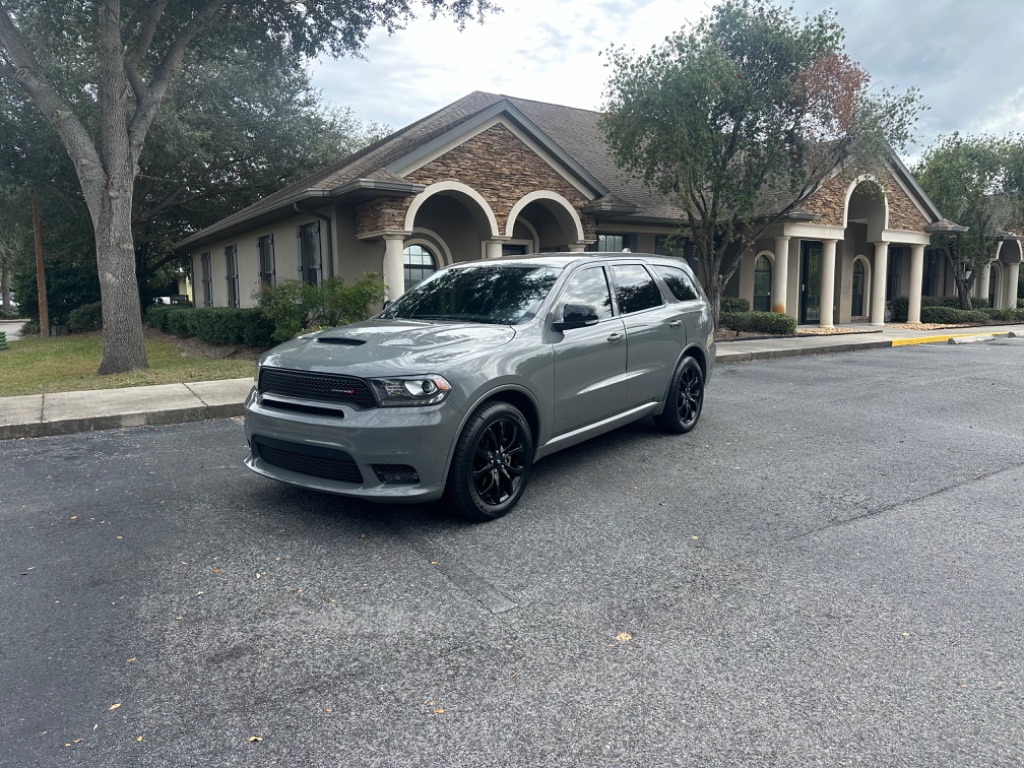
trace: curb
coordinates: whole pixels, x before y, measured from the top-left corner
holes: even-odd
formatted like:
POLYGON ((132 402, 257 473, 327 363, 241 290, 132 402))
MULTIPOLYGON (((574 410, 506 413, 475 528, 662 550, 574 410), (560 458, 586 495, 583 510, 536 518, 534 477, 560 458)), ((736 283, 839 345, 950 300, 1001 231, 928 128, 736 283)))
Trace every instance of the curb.
POLYGON ((1010 332, 994 333, 988 333, 960 334, 950 334, 904 339, 893 340, 891 344, 894 347, 915 345, 933 343, 959 343, 953 340, 959 339, 990 340, 999 337, 1007 337, 1010 332))
POLYGON ((820 347, 809 349, 796 347, 792 348, 734 353, 727 353, 727 356, 721 357, 716 355, 716 364, 729 364, 733 363, 776 359, 800 356, 817 355, 826 355, 872 349, 889 348, 896 345, 892 340, 843 344, 826 347, 820 347))
POLYGON ((79 418, 53 421, 40 421, 10 425, 0 425, 0 440, 59 436, 77 433, 143 426, 169 425, 216 419, 244 416, 244 402, 228 404, 201 405, 151 411, 79 418))

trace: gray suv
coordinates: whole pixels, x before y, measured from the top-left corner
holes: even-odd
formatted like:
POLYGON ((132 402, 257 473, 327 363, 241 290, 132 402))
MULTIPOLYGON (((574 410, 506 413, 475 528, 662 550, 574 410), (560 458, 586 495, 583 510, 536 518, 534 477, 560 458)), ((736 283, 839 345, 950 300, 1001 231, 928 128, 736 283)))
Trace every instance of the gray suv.
POLYGON ((256 384, 246 403, 247 466, 259 474, 304 487, 373 501, 426 502, 443 498, 462 516, 477 520, 495 519, 512 509, 525 491, 533 462, 560 450, 649 415, 665 431, 684 434, 697 425, 714 362, 713 327, 708 302, 688 266, 678 259, 629 253, 569 253, 463 263, 437 271, 369 321, 302 336, 268 351, 257 364, 256 384))

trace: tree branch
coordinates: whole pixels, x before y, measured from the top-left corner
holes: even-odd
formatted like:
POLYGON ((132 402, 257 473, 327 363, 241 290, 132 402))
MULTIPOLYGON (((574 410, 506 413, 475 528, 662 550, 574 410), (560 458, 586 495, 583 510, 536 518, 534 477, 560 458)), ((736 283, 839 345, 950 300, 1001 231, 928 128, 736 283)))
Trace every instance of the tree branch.
POLYGON ((182 68, 185 54, 189 45, 205 28, 221 9, 228 5, 229 0, 209 0, 196 12, 173 42, 167 54, 156 70, 156 74, 144 94, 138 97, 138 105, 129 127, 129 136, 133 147, 141 148, 147 132, 172 81, 182 68))
POLYGON ((146 89, 141 75, 140 68, 142 62, 148 54, 152 44, 158 24, 168 3, 168 0, 157 0, 148 7, 144 22, 135 17, 126 27, 126 37, 134 36, 135 30, 141 27, 141 32, 137 43, 126 57, 125 62, 126 73, 135 95, 137 103, 144 96, 146 89))
POLYGON ((102 193, 104 172, 93 140, 66 102, 42 73, 41 67, 13 22, 6 6, 0 1, 0 43, 15 70, 14 79, 35 103, 46 120, 54 127, 73 162, 84 193, 93 195, 102 193))

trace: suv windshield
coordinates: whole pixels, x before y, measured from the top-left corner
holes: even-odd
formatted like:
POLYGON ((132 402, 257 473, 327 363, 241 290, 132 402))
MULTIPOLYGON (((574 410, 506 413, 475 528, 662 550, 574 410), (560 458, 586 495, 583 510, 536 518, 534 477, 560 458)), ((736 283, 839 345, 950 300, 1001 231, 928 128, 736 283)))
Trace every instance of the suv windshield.
POLYGON ((553 286, 561 270, 546 266, 484 264, 443 270, 432 275, 396 301, 378 316, 385 319, 435 320, 501 324, 515 324, 532 318, 553 286))

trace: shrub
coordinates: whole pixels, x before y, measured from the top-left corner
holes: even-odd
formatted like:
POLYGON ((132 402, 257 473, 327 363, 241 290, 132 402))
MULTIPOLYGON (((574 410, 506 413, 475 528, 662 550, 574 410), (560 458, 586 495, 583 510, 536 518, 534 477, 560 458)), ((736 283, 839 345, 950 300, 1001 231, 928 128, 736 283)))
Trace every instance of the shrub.
POLYGON ((722 297, 720 300, 720 313, 733 313, 748 312, 752 309, 750 304, 745 298, 729 297, 722 297))
POLYGON ((193 307, 189 304, 177 304, 173 305, 159 304, 148 306, 145 312, 145 322, 150 326, 163 332, 167 332, 167 316, 172 312, 193 307))
POLYGON ((185 308, 172 312, 166 314, 165 319, 166 332, 182 337, 189 337, 195 335, 194 324, 194 316, 202 310, 191 308, 185 308))
POLYGON ((339 278, 329 278, 318 285, 312 286, 292 280, 286 280, 272 286, 262 286, 254 295, 263 314, 274 324, 273 339, 277 341, 286 341, 305 331, 348 324, 369 318, 375 313, 372 307, 383 302, 385 295, 385 288, 382 277, 376 273, 367 273, 356 283, 347 283, 339 278))
POLYGON ((96 303, 87 304, 71 311, 68 316, 68 329, 70 333, 83 333, 97 331, 102 329, 102 302, 94 302, 96 303))
POLYGON ((890 315, 891 322, 903 323, 907 322, 909 311, 909 298, 901 296, 889 301, 890 315))
POLYGON ((982 312, 992 319, 997 321, 1012 322, 1017 319, 1017 310, 1008 308, 1002 309, 996 309, 984 308, 977 311, 982 312))
POLYGON ((797 324, 796 319, 786 313, 764 312, 734 312, 730 313, 722 312, 720 318, 720 325, 738 331, 767 333, 781 335, 795 335, 797 324))
POLYGON ((952 324, 978 323, 983 324, 990 322, 990 316, 983 310, 976 310, 968 311, 950 307, 939 306, 922 307, 921 316, 922 322, 927 323, 952 324))
POLYGON ((20 330, 20 334, 22 337, 33 336, 40 336, 40 328, 39 321, 33 319, 23 324, 20 330))

